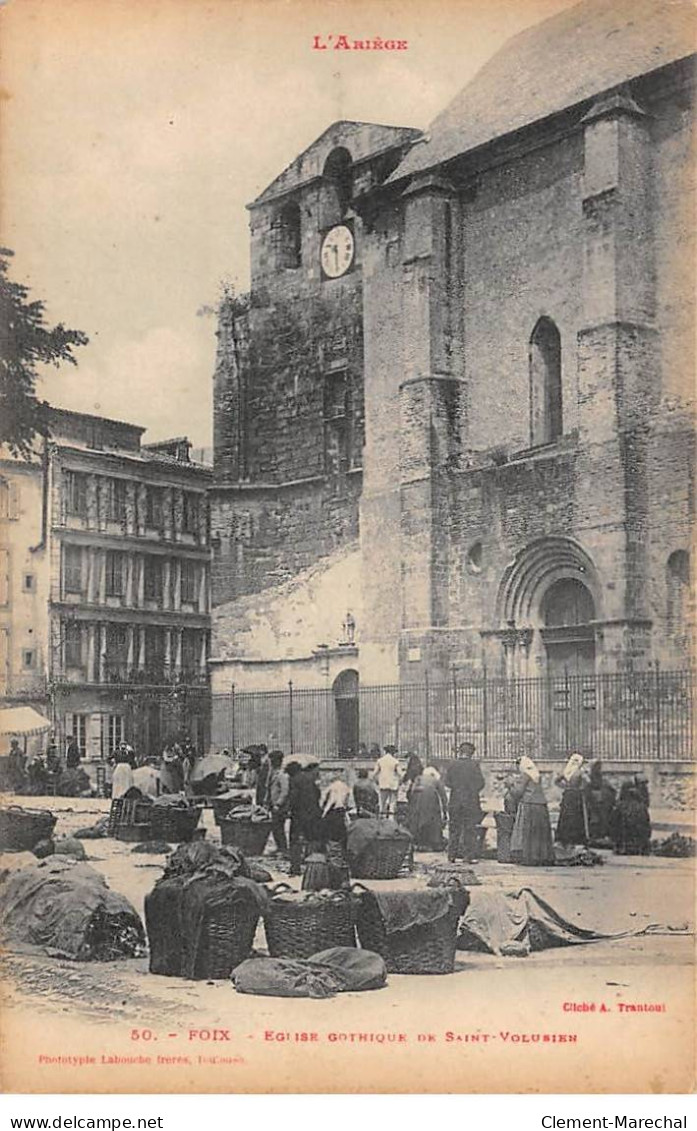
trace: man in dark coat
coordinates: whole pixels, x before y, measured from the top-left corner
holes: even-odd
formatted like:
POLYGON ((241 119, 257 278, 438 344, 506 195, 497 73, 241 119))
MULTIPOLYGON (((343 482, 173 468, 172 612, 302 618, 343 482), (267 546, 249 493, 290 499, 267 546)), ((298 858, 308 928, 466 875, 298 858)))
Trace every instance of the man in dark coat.
POLYGON ((319 767, 316 763, 297 770, 292 762, 288 767, 290 779, 289 799, 290 815, 289 845, 290 851, 290 875, 300 875, 302 862, 306 852, 318 851, 323 844, 322 819, 320 804, 319 775, 319 767))
POLYGON ((78 767, 81 759, 81 753, 76 739, 72 735, 68 737, 68 742, 66 754, 66 767, 69 769, 74 769, 78 767))
POLYGON ((454 862, 459 856, 469 862, 475 862, 477 841, 477 830, 483 815, 479 799, 479 795, 484 785, 484 779, 479 765, 473 758, 475 747, 471 742, 465 742, 459 746, 456 760, 449 765, 445 777, 445 785, 450 791, 448 812, 449 828, 448 859, 454 862))

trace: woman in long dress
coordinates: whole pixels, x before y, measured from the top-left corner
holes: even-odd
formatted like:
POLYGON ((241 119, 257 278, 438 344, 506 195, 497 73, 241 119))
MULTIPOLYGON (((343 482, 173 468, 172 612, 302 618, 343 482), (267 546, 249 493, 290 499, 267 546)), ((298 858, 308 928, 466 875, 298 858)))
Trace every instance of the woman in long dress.
POLYGON ((445 811, 443 800, 443 788, 439 773, 432 767, 427 767, 419 776, 413 784, 410 796, 409 811, 409 828, 417 848, 427 851, 440 851, 444 848, 443 830, 445 811))
POLYGON ((587 778, 583 771, 584 757, 579 753, 574 753, 570 757, 562 774, 557 780, 563 789, 555 838, 558 843, 564 846, 588 845, 589 827, 586 800, 587 778))
POLYGON ((540 772, 533 760, 528 757, 522 757, 519 763, 519 775, 508 791, 508 808, 517 803, 510 845, 510 851, 513 862, 531 866, 541 866, 554 864, 555 860, 550 819, 546 800, 540 781, 540 772))
POLYGON ((610 827, 615 853, 623 855, 646 855, 650 853, 651 831, 648 784, 643 776, 637 774, 633 780, 627 781, 621 786, 619 799, 611 818, 610 827))
POLYGON ((588 816, 589 836, 591 844, 598 844, 608 840, 610 833, 610 823, 617 796, 616 791, 604 777, 600 760, 596 759, 591 763, 589 780, 586 795, 588 816))

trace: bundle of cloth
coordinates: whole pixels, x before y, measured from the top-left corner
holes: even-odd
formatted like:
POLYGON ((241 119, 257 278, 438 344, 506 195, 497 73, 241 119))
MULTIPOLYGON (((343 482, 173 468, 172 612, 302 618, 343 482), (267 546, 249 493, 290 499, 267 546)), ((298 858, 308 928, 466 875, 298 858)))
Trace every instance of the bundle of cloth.
POLYGON ((613 940, 651 933, 676 933, 674 928, 654 924, 633 930, 613 933, 605 933, 582 927, 566 919, 528 887, 510 894, 491 888, 482 887, 471 891, 469 904, 460 922, 457 949, 492 953, 507 956, 525 956, 531 952, 556 947, 606 940, 613 940))
POLYGON ((374 952, 346 947, 335 947, 315 954, 305 960, 285 958, 251 958, 238 965, 231 976, 238 993, 285 997, 327 998, 342 992, 356 992, 380 988, 385 985, 387 974, 384 958, 374 952))
POLYGON ((139 953, 145 939, 142 923, 136 911, 125 897, 110 890, 103 876, 87 864, 66 856, 53 856, 5 873, 0 883, 0 931, 5 944, 12 947, 80 961, 106 961, 135 956, 139 953))
POLYGON ((411 837, 408 831, 391 819, 383 819, 363 817, 352 823, 347 832, 347 849, 350 869, 357 872, 360 868, 361 858, 369 847, 377 840, 391 840, 400 839, 411 843, 411 837))
POLYGON ((150 973, 196 979, 206 978, 207 920, 212 909, 224 902, 227 916, 231 921, 238 915, 249 913, 258 917, 267 909, 270 898, 267 891, 253 876, 252 867, 234 845, 221 848, 203 841, 180 846, 169 859, 162 877, 145 899, 145 916, 150 948, 150 973))

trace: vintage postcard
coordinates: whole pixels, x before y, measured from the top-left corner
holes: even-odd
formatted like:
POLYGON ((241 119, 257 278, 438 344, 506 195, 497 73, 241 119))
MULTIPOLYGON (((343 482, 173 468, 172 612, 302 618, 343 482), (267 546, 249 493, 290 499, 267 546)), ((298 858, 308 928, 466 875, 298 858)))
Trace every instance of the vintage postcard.
POLYGON ((694 575, 694 165, 695 7, 689 0, 326 0, 7 0, 0 9, 2 76, 0 470, 0 923, 3 950, 0 1074, 4 1091, 36 1093, 689 1093, 695 1084, 694 575))

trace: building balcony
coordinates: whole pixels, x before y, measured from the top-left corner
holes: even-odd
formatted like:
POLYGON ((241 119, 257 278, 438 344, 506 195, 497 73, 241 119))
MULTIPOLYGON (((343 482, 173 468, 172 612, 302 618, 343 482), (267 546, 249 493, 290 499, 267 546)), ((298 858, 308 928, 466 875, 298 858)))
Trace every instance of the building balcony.
POLYGON ((71 668, 54 674, 54 682, 58 684, 124 688, 153 687, 161 687, 174 688, 178 686, 203 687, 208 683, 207 673, 196 667, 184 667, 177 669, 165 665, 136 668, 107 662, 102 678, 90 675, 85 668, 71 668))

